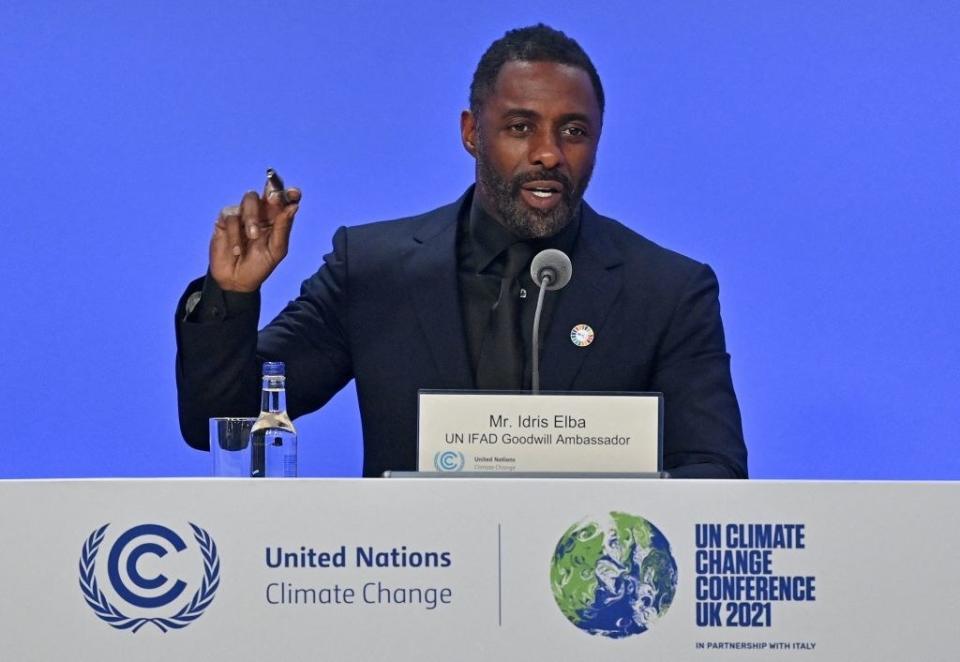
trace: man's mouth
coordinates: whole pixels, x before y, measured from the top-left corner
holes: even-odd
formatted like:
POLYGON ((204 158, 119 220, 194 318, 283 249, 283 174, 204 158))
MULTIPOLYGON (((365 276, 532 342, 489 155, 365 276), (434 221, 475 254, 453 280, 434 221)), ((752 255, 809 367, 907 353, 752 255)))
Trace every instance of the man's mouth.
POLYGON ((534 181, 525 183, 522 187, 523 190, 527 191, 534 197, 542 199, 548 199, 555 195, 561 194, 563 190, 563 186, 560 182, 554 181, 534 181))
POLYGON ((526 182, 521 186, 520 197, 527 206, 542 213, 547 213, 561 206, 564 200, 565 188, 563 182, 552 180, 537 180, 526 182))

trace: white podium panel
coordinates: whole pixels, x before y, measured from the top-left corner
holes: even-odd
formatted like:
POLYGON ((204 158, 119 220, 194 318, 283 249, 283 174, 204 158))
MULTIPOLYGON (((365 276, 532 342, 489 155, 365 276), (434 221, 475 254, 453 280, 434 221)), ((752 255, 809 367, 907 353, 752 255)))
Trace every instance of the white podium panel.
POLYGON ((959 483, 890 483, 487 479, 449 480, 179 480, 1 481, 0 648, 4 660, 388 660, 847 660, 955 660, 960 642, 959 483))

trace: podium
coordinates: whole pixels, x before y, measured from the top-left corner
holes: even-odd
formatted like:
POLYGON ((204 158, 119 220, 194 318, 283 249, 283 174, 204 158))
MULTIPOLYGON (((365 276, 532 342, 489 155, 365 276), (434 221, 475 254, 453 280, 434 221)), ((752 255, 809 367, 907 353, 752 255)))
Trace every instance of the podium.
POLYGON ((0 566, 0 627, 4 659, 15 660, 431 660, 773 660, 952 660, 960 643, 955 617, 960 607, 960 529, 956 526, 960 483, 488 479, 412 480, 314 479, 280 480, 183 479, 1 481, 3 554, 0 566))

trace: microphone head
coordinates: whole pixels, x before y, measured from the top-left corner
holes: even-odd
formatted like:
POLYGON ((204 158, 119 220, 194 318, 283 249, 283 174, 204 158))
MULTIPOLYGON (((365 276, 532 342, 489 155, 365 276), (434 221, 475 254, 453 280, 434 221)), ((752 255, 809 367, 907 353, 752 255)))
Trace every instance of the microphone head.
POLYGON ((572 264, 570 258, 562 251, 555 249, 545 249, 537 254, 533 259, 530 268, 531 277, 538 287, 543 287, 551 291, 560 289, 567 285, 572 277, 572 264), (547 282, 543 283, 546 277, 547 282))

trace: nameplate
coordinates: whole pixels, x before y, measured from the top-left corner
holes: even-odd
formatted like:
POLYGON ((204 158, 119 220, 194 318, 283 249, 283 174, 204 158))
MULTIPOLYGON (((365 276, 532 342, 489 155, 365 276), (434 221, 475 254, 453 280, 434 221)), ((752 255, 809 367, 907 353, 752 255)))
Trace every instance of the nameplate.
POLYGON ((517 392, 461 392, 420 390, 419 395, 418 445, 418 471, 560 472, 597 473, 626 472, 656 472, 662 470, 662 393, 533 394, 517 392))

